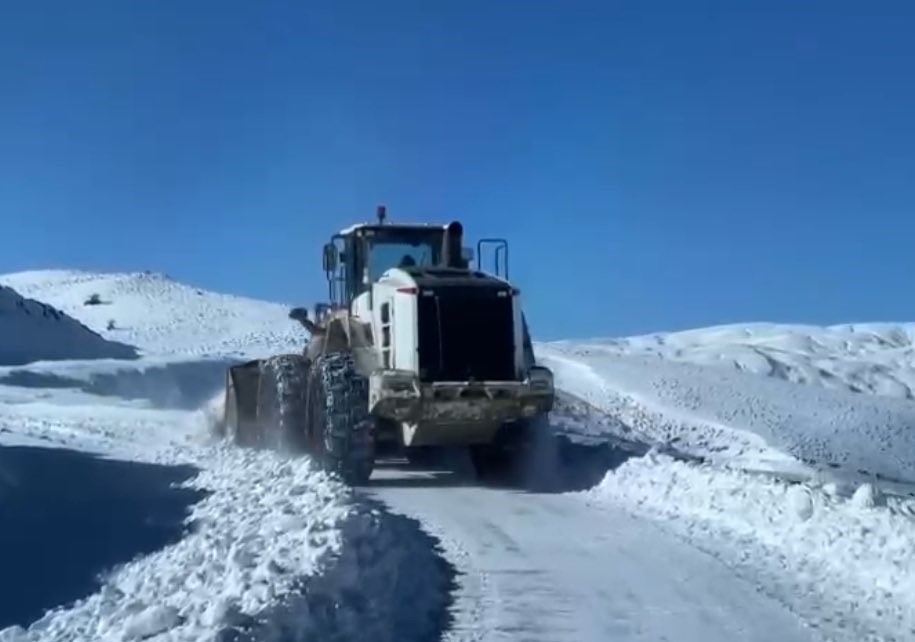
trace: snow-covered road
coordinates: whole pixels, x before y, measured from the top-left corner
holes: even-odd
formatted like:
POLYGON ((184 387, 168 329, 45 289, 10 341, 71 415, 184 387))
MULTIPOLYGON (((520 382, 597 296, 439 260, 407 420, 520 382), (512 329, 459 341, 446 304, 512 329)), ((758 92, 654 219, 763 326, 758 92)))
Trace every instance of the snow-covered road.
POLYGON ((596 511, 577 495, 530 493, 465 485, 435 472, 408 471, 385 467, 376 472, 369 492, 392 509, 418 519, 428 531, 440 539, 445 555, 458 570, 452 626, 444 639, 458 641, 558 641, 609 640, 616 642, 675 640, 684 642, 793 641, 820 639, 784 606, 765 596, 713 558, 676 539, 650 522, 617 510, 596 511))

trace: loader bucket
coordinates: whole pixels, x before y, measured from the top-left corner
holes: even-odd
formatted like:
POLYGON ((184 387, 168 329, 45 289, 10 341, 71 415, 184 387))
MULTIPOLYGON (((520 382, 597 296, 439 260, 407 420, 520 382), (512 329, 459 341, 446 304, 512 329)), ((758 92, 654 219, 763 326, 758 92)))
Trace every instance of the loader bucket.
POLYGON ((227 434, 237 445, 254 445, 257 440, 258 431, 257 426, 257 397, 259 382, 261 360, 255 360, 228 368, 226 384, 225 415, 225 430, 227 434))

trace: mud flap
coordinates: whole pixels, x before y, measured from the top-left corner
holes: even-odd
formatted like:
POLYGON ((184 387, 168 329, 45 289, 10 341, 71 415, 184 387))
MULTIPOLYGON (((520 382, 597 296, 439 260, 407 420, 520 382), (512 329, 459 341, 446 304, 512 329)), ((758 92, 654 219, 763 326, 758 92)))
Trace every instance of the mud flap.
POLYGON ((224 429, 225 435, 238 445, 254 445, 258 440, 257 411, 257 403, 261 364, 261 360, 255 360, 236 366, 230 367, 227 372, 226 387, 224 429))

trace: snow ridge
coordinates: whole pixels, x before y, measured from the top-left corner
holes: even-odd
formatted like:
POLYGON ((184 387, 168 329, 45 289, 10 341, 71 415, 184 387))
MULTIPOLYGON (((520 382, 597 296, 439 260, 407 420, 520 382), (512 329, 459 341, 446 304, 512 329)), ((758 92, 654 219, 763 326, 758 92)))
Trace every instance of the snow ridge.
POLYGON ((416 524, 361 501, 348 488, 312 467, 306 458, 287 459, 272 453, 218 445, 208 447, 161 450, 152 457, 160 462, 191 463, 201 467, 198 475, 182 485, 208 493, 193 509, 187 520, 189 532, 177 543, 105 573, 101 590, 73 604, 57 606, 26 628, 15 626, 0 632, 2 642, 42 642, 66 639, 97 640, 137 640, 150 638, 192 642, 205 639, 305 640, 316 639, 360 639, 395 640, 407 630, 416 633, 415 639, 434 639, 445 623, 448 589, 454 571, 439 559, 433 542, 416 524))
POLYGON ((878 476, 884 479, 915 482, 915 403, 906 399, 850 393, 846 390, 795 384, 781 379, 641 355, 608 354, 589 345, 547 344, 539 346, 541 361, 554 369, 559 387, 572 392, 609 414, 619 417, 651 443, 671 445, 684 452, 710 460, 750 468, 772 469, 775 465, 782 471, 798 473, 808 469, 878 476))
POLYGON ((604 502, 626 506, 632 512, 660 519, 667 527, 749 577, 826 633, 844 638, 852 631, 856 640, 908 641, 915 632, 915 615, 910 606, 915 591, 915 501, 883 496, 869 483, 854 491, 831 484, 818 487, 806 484, 792 484, 743 472, 681 462, 660 454, 650 454, 644 458, 632 459, 606 477, 601 484, 582 495, 599 505, 604 502), (823 597, 831 601, 831 609, 823 612, 823 597))
POLYGON ((610 355, 637 355, 718 367, 783 379, 793 382, 851 391, 911 399, 915 396, 915 323, 873 323, 821 326, 760 323, 726 325, 669 333, 658 333, 640 336, 575 342, 577 346, 610 355))

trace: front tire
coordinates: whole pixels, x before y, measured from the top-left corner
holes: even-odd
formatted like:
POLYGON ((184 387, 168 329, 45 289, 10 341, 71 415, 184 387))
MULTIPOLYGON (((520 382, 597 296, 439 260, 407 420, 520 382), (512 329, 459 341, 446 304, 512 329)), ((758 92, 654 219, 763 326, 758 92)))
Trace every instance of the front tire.
POLYGON ((403 452, 409 464, 414 467, 426 468, 439 466, 443 457, 443 448, 435 446, 411 446, 404 448, 403 452))
POLYGON ((374 420, 368 412, 368 379, 358 373, 352 354, 346 352, 333 352, 319 356, 312 365, 308 386, 309 424, 308 442, 310 452, 326 471, 336 475, 349 485, 362 485, 368 482, 374 467, 374 420))
POLYGON ((301 354, 287 354, 269 358, 262 362, 258 386, 257 407, 257 440, 259 446, 283 452, 297 453, 303 451, 305 444, 305 428, 307 424, 306 396, 309 366, 308 360, 301 354))

